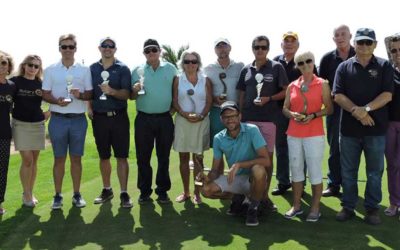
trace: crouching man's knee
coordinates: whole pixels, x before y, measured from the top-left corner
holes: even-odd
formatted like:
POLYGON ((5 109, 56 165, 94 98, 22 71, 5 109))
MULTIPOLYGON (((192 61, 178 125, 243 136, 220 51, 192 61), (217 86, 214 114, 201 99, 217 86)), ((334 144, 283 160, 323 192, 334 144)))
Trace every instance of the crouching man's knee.
POLYGON ((254 165, 251 169, 252 179, 256 182, 260 181, 264 181, 266 180, 267 172, 265 167, 257 164, 258 165, 254 165))

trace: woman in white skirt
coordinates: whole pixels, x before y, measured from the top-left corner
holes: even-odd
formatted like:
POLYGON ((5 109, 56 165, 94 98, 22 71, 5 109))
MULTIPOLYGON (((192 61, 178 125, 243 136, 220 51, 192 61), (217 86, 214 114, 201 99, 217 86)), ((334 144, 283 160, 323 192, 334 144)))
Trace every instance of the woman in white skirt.
POLYGON ((41 108, 42 98, 42 62, 40 57, 36 55, 28 55, 19 66, 17 76, 10 79, 16 84, 16 92, 13 111, 12 112, 12 130, 15 148, 20 152, 21 160, 20 177, 23 189, 23 194, 22 199, 23 205, 30 207, 34 207, 38 202, 33 193, 33 189, 36 178, 37 170, 37 163, 40 151, 45 148, 45 120, 49 117, 49 112, 43 113, 41 108))
MULTIPOLYGON (((209 149, 209 135, 210 131, 208 114, 212 104, 212 89, 210 80, 201 72, 201 60, 200 55, 196 52, 185 51, 182 55, 182 59, 181 64, 182 72, 178 78, 175 78, 173 86, 173 105, 178 113, 175 120, 175 132, 173 146, 174 150, 179 152, 180 164, 180 171, 183 183, 183 193, 176 198, 176 202, 183 202, 191 198, 189 189, 190 179, 190 171, 189 167, 190 153, 192 154, 194 165, 193 177, 195 178, 197 174, 201 172, 203 168, 203 152, 209 149)), ((194 204, 201 204, 200 188, 195 186, 194 191, 194 195, 192 200, 194 204)))

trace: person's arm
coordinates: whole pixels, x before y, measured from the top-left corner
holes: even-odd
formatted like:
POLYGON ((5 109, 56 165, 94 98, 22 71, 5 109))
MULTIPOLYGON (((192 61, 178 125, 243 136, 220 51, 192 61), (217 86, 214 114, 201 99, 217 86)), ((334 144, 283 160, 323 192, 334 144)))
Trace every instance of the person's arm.
POLYGON ((42 99, 51 104, 53 104, 58 105, 64 107, 62 106, 66 106, 71 102, 64 102, 65 98, 63 97, 56 98, 52 95, 51 90, 42 90, 42 99))
POLYGON ((210 80, 207 76, 206 79, 206 90, 205 88, 206 94, 206 102, 205 106, 200 115, 201 115, 202 119, 200 120, 204 119, 205 116, 207 116, 211 108, 213 102, 212 97, 212 85, 210 80))
POLYGON ((292 112, 290 109, 290 93, 292 85, 289 85, 286 90, 286 94, 282 111, 285 116, 290 119, 292 119, 292 118, 297 122, 301 121, 304 117, 305 116, 297 112, 292 112))

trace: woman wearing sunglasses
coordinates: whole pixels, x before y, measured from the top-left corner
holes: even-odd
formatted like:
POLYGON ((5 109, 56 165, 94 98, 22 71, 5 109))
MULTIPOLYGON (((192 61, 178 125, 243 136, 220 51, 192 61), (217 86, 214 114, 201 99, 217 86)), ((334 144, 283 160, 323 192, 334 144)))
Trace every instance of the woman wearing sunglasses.
POLYGON ((294 217, 303 213, 301 206, 301 200, 303 189, 303 183, 305 179, 304 170, 304 161, 306 161, 312 187, 312 202, 310 210, 306 220, 310 222, 316 222, 321 215, 319 206, 322 193, 322 163, 325 145, 325 141, 322 116, 328 115, 333 112, 333 108, 328 81, 318 77, 313 72, 315 59, 311 51, 297 54, 294 60, 296 66, 300 71, 302 75, 288 86, 284 103, 283 110, 284 115, 290 119, 287 135, 289 154, 289 164, 292 175, 293 204, 290 210, 286 212, 284 216, 289 219, 294 217))
MULTIPOLYGON (((194 168, 193 174, 194 178, 203 170, 203 152, 209 149, 209 143, 210 123, 208 114, 212 104, 212 89, 210 80, 201 73, 201 60, 200 55, 196 52, 183 52, 181 64, 182 72, 179 77, 175 78, 173 86, 173 104, 178 113, 175 120, 175 132, 173 146, 174 150, 179 152, 180 166, 180 171, 184 189, 183 193, 176 198, 176 202, 183 202, 190 199, 189 182, 190 184, 190 171, 189 167, 190 153, 192 153, 194 168)), ((201 204, 200 188, 195 185, 193 200, 194 204, 201 204)))
POLYGON ((10 147, 12 134, 10 124, 10 113, 13 103, 15 92, 15 87, 14 83, 6 78, 9 74, 13 71, 14 65, 12 57, 8 54, 0 50, 0 215, 4 214, 6 210, 3 208, 2 204, 4 201, 5 192, 6 190, 9 161, 10 155, 10 147))
POLYGON ((10 79, 15 83, 16 88, 16 92, 12 114, 12 130, 15 147, 20 153, 22 162, 21 161, 20 175, 23 191, 22 201, 24 206, 30 207, 34 207, 38 202, 36 198, 33 194, 33 187, 36 179, 37 169, 37 163, 40 151, 45 148, 45 121, 49 116, 49 112, 43 113, 41 108, 42 98, 42 62, 40 57, 36 55, 27 55, 19 66, 17 76, 10 79))

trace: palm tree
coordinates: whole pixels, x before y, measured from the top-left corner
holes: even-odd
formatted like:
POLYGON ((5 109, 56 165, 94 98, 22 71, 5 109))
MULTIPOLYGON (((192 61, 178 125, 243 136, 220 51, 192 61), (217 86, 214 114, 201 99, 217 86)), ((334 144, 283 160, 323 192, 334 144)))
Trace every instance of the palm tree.
POLYGON ((170 47, 172 46, 166 45, 162 45, 163 52, 162 55, 163 60, 164 60, 171 63, 177 67, 178 67, 177 63, 181 58, 182 54, 185 50, 189 49, 189 45, 184 45, 179 48, 177 52, 170 47))

